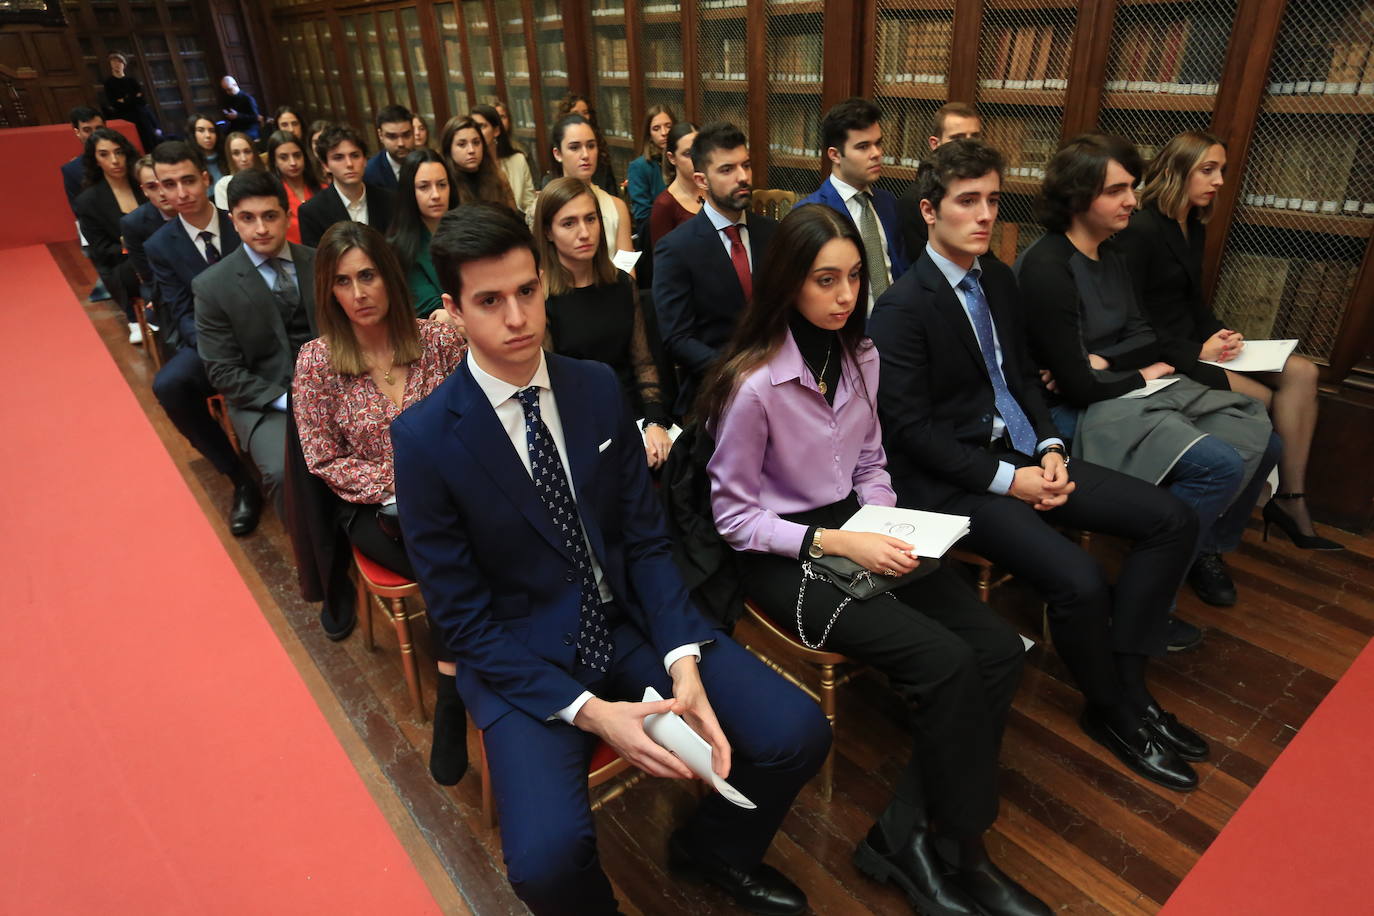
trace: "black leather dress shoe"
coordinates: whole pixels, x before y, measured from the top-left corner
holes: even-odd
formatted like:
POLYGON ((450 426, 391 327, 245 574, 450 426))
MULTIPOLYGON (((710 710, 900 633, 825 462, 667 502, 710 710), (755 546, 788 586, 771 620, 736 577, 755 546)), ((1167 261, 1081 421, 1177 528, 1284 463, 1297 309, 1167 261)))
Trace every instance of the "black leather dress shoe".
POLYGON ((740 907, 749 912, 774 916, 796 916, 807 909, 807 899, 803 891, 774 868, 762 863, 747 872, 694 852, 680 830, 671 835, 669 846, 669 864, 675 870, 692 874, 714 885, 728 893, 740 907))
POLYGON ((241 537, 251 533, 257 526, 261 511, 261 496, 257 487, 251 480, 246 479, 236 482, 229 519, 230 532, 235 536, 241 537))
POLYGON ((1196 626, 1171 615, 1168 619, 1167 650, 1171 652, 1187 651, 1198 647, 1203 642, 1203 631, 1196 626))
POLYGON ((906 844, 895 852, 888 851, 880 827, 875 824, 865 839, 858 844, 852 859, 861 872, 882 883, 892 882, 903 890, 914 907, 924 916, 981 916, 982 912, 974 901, 947 873, 932 844, 930 834, 924 831, 915 832, 906 844))
POLYGON ((1152 704, 1145 709, 1145 720, 1150 727, 1171 746, 1179 756, 1188 761, 1201 761, 1206 759, 1209 753, 1209 745, 1203 737, 1182 723, 1171 713, 1165 711, 1157 705, 1152 704))
POLYGON ((1177 791, 1190 791, 1196 788, 1199 779, 1192 767, 1178 755, 1172 747, 1142 720, 1140 726, 1129 736, 1119 735, 1106 721, 1089 709, 1080 717, 1080 725, 1086 734, 1114 754, 1124 764, 1138 774, 1164 787, 1177 791))
POLYGON ((986 861, 979 866, 969 869, 961 869, 954 874, 953 880, 976 901, 984 916, 1051 916, 1051 909, 990 861, 986 861))
POLYGON ((1188 582, 1200 599, 1213 606, 1224 607, 1234 606, 1237 600, 1236 589, 1219 553, 1203 553, 1196 559, 1187 576, 1188 582))

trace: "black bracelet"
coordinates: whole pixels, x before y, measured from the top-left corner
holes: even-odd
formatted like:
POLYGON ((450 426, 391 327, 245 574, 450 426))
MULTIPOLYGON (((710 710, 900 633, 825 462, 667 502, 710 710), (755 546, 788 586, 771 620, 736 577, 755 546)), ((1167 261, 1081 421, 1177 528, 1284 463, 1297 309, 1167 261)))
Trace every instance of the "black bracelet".
POLYGON ((1037 453, 1037 457, 1042 457, 1048 453, 1057 453, 1061 455, 1061 457, 1066 457, 1066 451, 1062 445, 1052 444, 1043 448, 1037 453))

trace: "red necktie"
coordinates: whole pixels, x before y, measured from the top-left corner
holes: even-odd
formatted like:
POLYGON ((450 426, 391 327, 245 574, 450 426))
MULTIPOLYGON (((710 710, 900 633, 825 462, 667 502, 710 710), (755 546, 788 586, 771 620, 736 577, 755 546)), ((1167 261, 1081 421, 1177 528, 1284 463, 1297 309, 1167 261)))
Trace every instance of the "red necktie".
POLYGON ((752 280, 748 255, 741 240, 740 225, 732 224, 723 230, 730 241, 730 256, 741 287, 744 295, 745 304, 752 301, 752 280))

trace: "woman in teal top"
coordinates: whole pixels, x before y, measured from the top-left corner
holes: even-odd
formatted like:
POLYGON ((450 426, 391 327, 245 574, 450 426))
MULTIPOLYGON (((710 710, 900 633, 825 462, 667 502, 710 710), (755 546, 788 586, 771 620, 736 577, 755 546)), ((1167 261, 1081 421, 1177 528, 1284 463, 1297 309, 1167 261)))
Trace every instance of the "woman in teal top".
POLYGON ((677 120, 671 109, 663 105, 653 105, 648 109, 644 126, 642 155, 630 163, 628 170, 628 191, 631 213, 635 226, 648 219, 651 213, 654 201, 666 188, 663 172, 663 155, 668 134, 677 120))
POLYGON ((451 207, 453 181, 448 165, 440 154, 424 147, 411 153, 404 160, 398 180, 398 192, 388 240, 394 249, 406 273, 408 285, 417 316, 421 318, 432 317, 436 311, 443 314, 442 295, 430 254, 430 240, 441 218, 451 207))

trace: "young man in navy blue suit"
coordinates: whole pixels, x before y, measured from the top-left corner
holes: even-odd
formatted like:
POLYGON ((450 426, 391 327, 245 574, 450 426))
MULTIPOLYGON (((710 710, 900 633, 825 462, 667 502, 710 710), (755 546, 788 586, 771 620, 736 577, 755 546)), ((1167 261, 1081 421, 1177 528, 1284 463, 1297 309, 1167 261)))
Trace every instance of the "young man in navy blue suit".
MULTIPOLYGON (((75 221, 76 217, 76 199, 83 189, 84 175, 83 157, 80 153, 60 167, 65 193, 75 221)), ((97 109, 80 106, 69 111, 69 119, 75 135, 84 148, 86 140, 95 130, 105 126, 105 120, 97 109)), ((102 281, 98 279, 89 296, 91 302, 109 299, 110 295, 102 281)), ((89 255, 83 239, 83 254, 89 255)))
POLYGON ((699 382, 733 332, 745 305, 752 299, 752 271, 760 262, 778 223, 767 216, 749 213, 752 196, 752 167, 746 136, 733 123, 715 122, 702 127, 692 145, 693 175, 705 201, 698 214, 661 239, 654 249, 653 295, 664 349, 678 368, 680 388, 675 413, 682 417, 692 405, 699 382))
POLYGON ((726 889, 744 908, 757 913, 801 913, 806 895, 761 860, 795 795, 824 761, 831 734, 817 706, 711 624, 693 607, 677 572, 637 432, 614 375, 605 365, 544 353, 545 309, 534 242, 524 222, 502 208, 478 203, 446 213, 431 243, 446 310, 466 328, 469 355, 447 381, 391 425, 400 522, 434 628, 457 659, 457 687, 484 739, 510 882, 534 913, 614 914, 617 903, 599 863, 586 786, 588 762, 599 738, 651 776, 690 777, 686 766, 646 736, 643 718, 673 709, 711 744, 713 769, 758 806, 746 811, 713 792, 670 840, 670 861, 726 889), (648 685, 670 700, 638 703, 648 685))
POLYGON ((133 169, 134 177, 148 200, 120 219, 120 232, 140 280, 140 295, 146 307, 152 307, 158 299, 154 279, 144 250, 147 240, 170 221, 177 217, 177 212, 171 201, 170 196, 158 180, 151 153, 139 159, 133 169))
POLYGON ((229 522, 234 536, 245 536, 257 526, 262 499, 255 483, 237 457, 224 431, 209 413, 206 402, 215 392, 197 350, 197 336, 192 282, 199 273, 237 248, 241 241, 228 214, 218 211, 209 195, 210 177, 198 152, 181 140, 161 143, 153 152, 155 173, 178 213, 147 240, 144 249, 160 299, 160 334, 173 352, 154 378, 153 392, 176 428, 221 472, 233 480, 235 487, 229 522))
POLYGON ((875 187, 881 175, 883 155, 883 135, 879 121, 882 111, 872 102, 862 98, 851 98, 834 105, 821 122, 821 143, 823 152, 831 164, 831 174, 813 194, 799 201, 798 205, 823 204, 849 217, 859 231, 864 243, 864 258, 870 279, 867 311, 871 314, 875 302, 889 286, 905 272, 908 262, 900 232, 896 199, 889 191, 875 187))
MULTIPOLYGON (((413 119, 409 110, 399 105, 390 105, 383 108, 376 117, 377 134, 382 148, 367 164, 363 178, 367 185, 391 191, 397 191, 399 171, 406 157, 412 152, 414 147, 413 119)), ((386 227, 378 227, 382 232, 386 227)))

